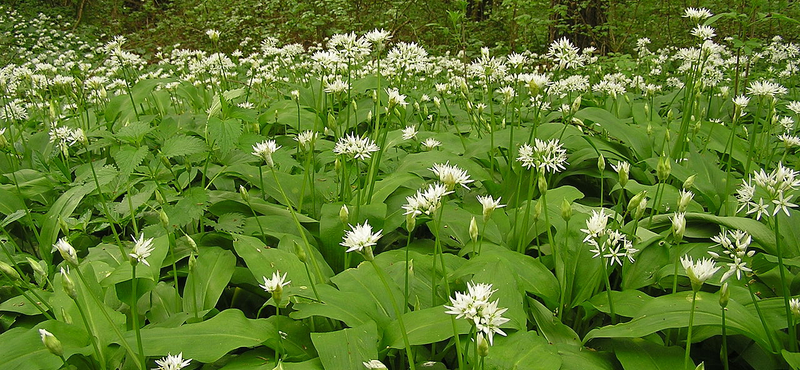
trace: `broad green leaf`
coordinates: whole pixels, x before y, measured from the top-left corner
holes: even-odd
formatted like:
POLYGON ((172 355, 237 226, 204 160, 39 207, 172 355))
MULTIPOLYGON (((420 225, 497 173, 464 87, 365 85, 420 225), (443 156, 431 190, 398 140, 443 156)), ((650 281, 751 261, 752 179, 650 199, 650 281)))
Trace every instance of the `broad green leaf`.
MULTIPOLYGON (((614 302, 615 314, 626 317, 635 317, 642 309, 646 305, 654 298, 638 290, 626 290, 624 291, 611 291, 611 298, 614 302)), ((608 302, 608 294, 605 292, 600 292, 586 302, 590 304, 596 309, 605 313, 610 314, 610 308, 608 302)))
MULTIPOLYGON (((275 319, 247 319, 240 310, 230 309, 221 312, 212 318, 203 322, 188 324, 175 328, 143 328, 141 332, 145 355, 149 357, 162 357, 168 354, 183 353, 185 358, 191 358, 199 362, 209 363, 217 360, 231 351, 243 347, 254 347, 271 338, 276 338, 280 336, 278 326, 274 323, 275 319)), ((135 346, 135 340, 133 331, 128 331, 125 335, 127 341, 135 346)))
MULTIPOLYGON (((292 286, 310 290, 311 283, 308 278, 304 264, 300 261, 296 255, 279 249, 266 246, 263 242, 256 238, 242 235, 234 235, 234 240, 233 245, 238 256, 244 260, 248 268, 259 283, 263 283, 263 277, 271 278, 272 274, 278 270, 282 274, 287 273, 287 281, 292 281, 292 286)), ((314 272, 313 266, 309 266, 313 275, 314 272)))
MULTIPOLYGON (((403 314, 403 320, 410 345, 421 345, 439 342, 447 339, 453 337, 454 324, 453 322, 456 316, 444 313, 448 310, 443 306, 438 306, 430 308, 410 312, 403 314)), ((384 334, 383 343, 390 347, 399 349, 404 348, 404 344, 398 320, 394 320, 389 326, 384 329, 384 334)), ((463 318, 455 320, 455 326, 459 334, 467 334, 472 327, 471 323, 463 318)))
POLYGON ((285 316, 272 316, 267 319, 279 332, 266 340, 264 344, 274 350, 279 350, 282 354, 283 361, 302 361, 317 357, 317 351, 310 338, 310 331, 304 322, 292 319, 285 316))
POLYGON ((784 359, 790 365, 793 370, 797 370, 800 369, 800 353, 790 352, 785 349, 781 351, 781 354, 784 359))
MULTIPOLYGON (((726 217, 703 213, 686 213, 685 217, 687 224, 701 222, 707 222, 725 226, 730 229, 739 229, 748 232, 761 247, 765 251, 770 254, 776 255, 777 253, 774 232, 763 223, 753 219, 740 217, 726 217)), ((664 214, 653 217, 652 225, 666 224, 670 222, 669 218, 671 215, 664 214)), ((784 257, 794 257, 790 255, 784 255, 784 257)), ((642 224, 641 226, 647 226, 642 224)))
MULTIPOLYGON (((472 274, 471 282, 478 283, 492 284, 492 288, 497 291, 491 297, 491 301, 498 300, 498 307, 503 307, 508 309, 503 316, 511 320, 502 326, 519 330, 526 328, 527 316, 524 309, 523 292, 511 266, 512 262, 487 256, 480 256, 468 262, 457 271, 453 272, 454 277, 460 278, 466 275, 472 274)), ((455 292, 451 292, 451 296, 454 296, 455 292)))
MULTIPOLYGON (((353 292, 342 292, 329 285, 321 284, 317 286, 317 291, 321 302, 295 303, 292 308, 296 310, 289 315, 295 319, 302 319, 314 316, 318 316, 330 318, 341 321, 351 327, 355 327, 369 321, 376 321, 387 322, 387 318, 379 309, 377 303, 364 294, 353 292)), ((313 297, 312 292, 306 292, 306 295, 313 297)))
POLYGON ((311 338, 319 353, 321 361, 325 369, 359 369, 363 368, 363 363, 378 358, 377 348, 379 339, 376 324, 372 321, 354 328, 345 329, 333 332, 323 333, 312 333, 311 338))
POLYGON ((535 321, 540 334, 546 338, 549 343, 563 343, 575 346, 581 346, 581 341, 577 334, 569 327, 565 325, 557 318, 555 314, 537 300, 528 297, 528 308, 535 321))
POLYGON ((76 353, 86 355, 92 352, 88 336, 85 331, 78 325, 64 323, 60 321, 48 320, 30 328, 17 327, 0 334, 0 352, 2 356, 0 360, 0 366, 4 369, 19 369, 44 370, 61 368, 62 360, 51 353, 43 344, 38 329, 43 329, 49 331, 61 342, 64 352, 64 356, 68 358, 76 353))
POLYGON ((395 300, 402 311, 401 303, 403 300, 403 289, 398 286, 393 280, 388 280, 389 290, 382 283, 373 265, 367 262, 363 262, 356 268, 351 268, 346 270, 331 278, 331 281, 338 287, 340 291, 347 292, 358 293, 362 295, 364 299, 371 300, 376 303, 379 310, 379 317, 384 319, 378 321, 381 326, 388 324, 389 320, 396 317, 391 300, 395 300))
POLYGON ((565 343, 556 343, 555 346, 562 361, 561 369, 602 370, 616 370, 618 367, 615 362, 611 353, 592 350, 585 347, 577 346, 565 343))
POLYGON ((200 153, 206 150, 206 145, 202 140, 196 137, 180 134, 168 138, 163 144, 161 151, 162 155, 167 158, 171 158, 181 156, 185 156, 200 153))
MULTIPOLYGON (((153 239, 153 250, 147 260, 150 265, 141 264, 137 265, 137 270, 136 277, 143 278, 156 282, 159 280, 160 272, 163 262, 169 250, 169 244, 167 236, 162 236, 153 239)), ((113 257, 116 266, 112 265, 113 271, 109 272, 99 283, 105 287, 125 281, 130 280, 132 276, 132 269, 130 263, 128 263, 128 255, 120 256, 118 250, 111 249, 107 253, 113 257)), ((130 247, 134 246, 131 243, 130 247)))
POLYGON ((495 336, 494 345, 490 347, 489 353, 485 360, 485 368, 492 370, 555 370, 560 369, 562 365, 562 361, 557 352, 556 348, 548 343, 546 339, 533 332, 520 331, 507 337, 495 336))
POLYGON ((65 192, 54 202, 45 216, 43 225, 40 232, 39 243, 43 247, 39 249, 42 254, 42 258, 49 264, 52 263, 51 247, 56 241, 60 232, 59 219, 65 219, 70 216, 80 203, 84 196, 93 191, 94 189, 83 186, 78 186, 70 189, 65 192))
MULTIPOLYGON (((584 338, 584 342, 597 338, 639 338, 669 328, 683 328, 688 326, 692 297, 692 292, 683 291, 676 294, 658 297, 651 300, 643 306, 633 320, 620 324, 596 328, 590 331, 584 338)), ((762 348, 770 349, 770 342, 768 336, 774 336, 774 333, 766 333, 757 316, 752 312, 737 302, 731 300, 727 308, 726 321, 729 332, 745 335, 759 344, 762 348)), ((700 291, 697 297, 694 321, 694 326, 721 326, 721 315, 717 295, 700 291)))
MULTIPOLYGON (((1 303, 0 304, 0 311, 7 312, 13 312, 25 315, 37 315, 41 314, 41 310, 36 307, 38 306, 47 311, 47 307, 43 305, 43 303, 38 300, 35 295, 31 294, 30 289, 25 292, 33 301, 23 295, 19 295, 8 299, 1 303)), ((45 301, 49 301, 49 300, 53 293, 36 289, 36 293, 45 301)))
MULTIPOLYGON (((53 282, 54 293, 50 301, 51 307, 58 307, 53 314, 60 321, 69 321, 68 317, 73 319, 86 320, 86 325, 91 328, 91 332, 97 337, 99 346, 103 348, 114 342, 120 342, 114 328, 120 332, 125 334, 125 325, 126 319, 125 315, 111 308, 105 299, 107 293, 113 294, 113 291, 104 290, 96 279, 96 271, 104 275, 107 266, 102 261, 94 261, 88 262, 84 261, 79 267, 85 279, 80 279, 78 272, 71 268, 69 275, 74 282, 77 293, 77 300, 82 309, 78 309, 75 301, 64 292, 61 275, 57 273, 53 282)), ((135 347, 135 341, 129 341, 130 346, 135 347)))
POLYGON ((481 255, 490 258, 494 258, 502 260, 513 272, 520 286, 526 291, 536 295, 553 301, 557 301, 559 296, 558 283, 551 271, 544 266, 539 260, 527 255, 522 255, 518 253, 502 247, 492 246, 487 245, 482 248, 481 255))
POLYGON ((652 151, 650 143, 650 139, 644 134, 644 130, 639 129, 633 124, 629 124, 622 120, 616 117, 610 112, 604 109, 592 107, 582 109, 575 113, 575 117, 585 121, 587 120, 596 123, 606 130, 610 136, 622 141, 623 145, 631 147, 638 157, 643 159, 651 157, 652 151))
POLYGON ((614 339, 614 352, 625 370, 651 369, 656 370, 669 370, 682 369, 684 366, 684 357, 685 349, 678 347, 661 345, 639 338, 631 339, 614 339))
POLYGON ((200 317, 216 306, 218 300, 231 278, 236 263, 234 255, 230 251, 215 247, 207 247, 201 249, 193 268, 187 278, 183 295, 183 305, 186 312, 200 317))

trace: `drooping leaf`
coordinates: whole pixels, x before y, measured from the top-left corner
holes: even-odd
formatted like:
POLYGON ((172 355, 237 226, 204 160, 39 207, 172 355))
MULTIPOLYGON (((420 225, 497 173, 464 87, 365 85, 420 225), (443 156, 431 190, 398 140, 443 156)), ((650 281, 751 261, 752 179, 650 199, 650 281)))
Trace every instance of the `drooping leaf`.
MULTIPOLYGON (((688 326, 691 304, 691 292, 681 292, 681 293, 658 297, 651 300, 643 305, 633 320, 620 324, 595 328, 584 337, 584 343, 594 338, 639 338, 669 328, 683 328, 688 326)), ((732 299, 727 307, 726 320, 728 331, 744 335, 758 343, 762 348, 769 349, 771 341, 768 336, 774 336, 776 333, 766 333, 758 318, 754 313, 732 299)), ((697 297, 694 321, 694 326, 702 326, 706 325, 716 327, 720 326, 722 320, 717 295, 700 291, 697 297)))

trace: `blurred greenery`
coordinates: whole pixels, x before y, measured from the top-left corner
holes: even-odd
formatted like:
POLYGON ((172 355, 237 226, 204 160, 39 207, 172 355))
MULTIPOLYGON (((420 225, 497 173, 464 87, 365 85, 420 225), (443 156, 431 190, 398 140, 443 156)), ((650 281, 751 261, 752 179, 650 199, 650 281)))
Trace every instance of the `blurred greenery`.
POLYGON ((173 46, 177 44, 184 48, 196 48, 206 42, 205 29, 221 30, 219 49, 229 52, 254 46, 271 36, 285 43, 300 43, 311 46, 334 34, 354 31, 358 33, 380 27, 388 30, 398 39, 418 42, 437 52, 464 50, 472 56, 484 46, 503 53, 526 50, 542 52, 553 39, 566 36, 582 47, 593 46, 603 53, 632 51, 638 38, 649 37, 653 47, 680 44, 689 36, 684 31, 688 20, 679 16, 687 6, 705 7, 720 15, 714 26, 722 35, 734 35, 741 40, 756 40, 777 34, 792 42, 800 33, 800 7, 797 2, 788 0, 669 0, 655 1, 633 0, 383 0, 375 1, 353 0, 68 0, 0 0, 22 12, 58 14, 92 26, 101 35, 125 34, 140 53, 154 53, 158 46, 173 46))

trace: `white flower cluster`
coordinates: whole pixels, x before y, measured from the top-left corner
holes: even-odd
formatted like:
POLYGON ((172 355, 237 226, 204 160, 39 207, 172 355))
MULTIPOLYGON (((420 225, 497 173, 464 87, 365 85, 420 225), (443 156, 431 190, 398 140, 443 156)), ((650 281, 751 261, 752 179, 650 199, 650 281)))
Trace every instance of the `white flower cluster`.
POLYGON ((794 208, 798 206, 790 201, 794 196, 793 192, 800 187, 800 178, 798 178, 798 172, 786 167, 779 163, 777 167, 768 174, 762 169, 753 175, 738 188, 736 196, 740 206, 737 212, 747 209, 747 214, 756 214, 756 219, 760 220, 763 215, 774 216, 782 210, 789 217, 789 208, 794 208))
POLYGON ((713 260, 708 258, 698 259, 697 261, 693 261, 691 257, 687 255, 680 258, 681 263, 690 279, 695 290, 699 290, 699 287, 709 279, 720 269, 713 260))
POLYGON ((554 173, 564 169, 567 163, 566 150, 562 146, 558 139, 553 139, 548 141, 544 141, 536 138, 533 147, 529 144, 523 144, 519 149, 519 155, 517 160, 521 162, 523 167, 530 169, 535 167, 539 171, 554 173))
MULTIPOLYGON (((753 271, 747 267, 744 258, 751 258, 756 253, 753 250, 749 251, 747 249, 751 243, 752 237, 746 232, 738 229, 732 231, 724 230, 719 234, 710 239, 723 248, 723 254, 732 260, 732 263, 727 263, 729 270, 722 276, 721 281, 725 281, 735 273, 738 280, 741 280, 742 272, 747 273, 753 271)), ((722 256, 714 251, 707 252, 713 257, 718 260, 722 256)))
POLYGON ((274 140, 268 140, 263 142, 253 145, 253 150, 252 155, 262 158, 269 167, 273 167, 274 163, 272 158, 272 154, 282 147, 278 145, 274 140))
POLYGON ((287 273, 280 275, 280 271, 275 271, 272 276, 269 280, 266 276, 262 276, 264 283, 258 285, 267 292, 273 294, 277 291, 282 290, 283 287, 291 283, 291 281, 285 281, 287 273))
POLYGON ((371 153, 379 150, 380 149, 371 139, 358 137, 352 134, 349 134, 338 140, 333 150, 336 155, 351 155, 355 158, 365 160, 371 157, 371 153))
POLYGON ((406 210, 405 215, 410 215, 412 218, 422 214, 430 215, 440 207, 442 199, 445 196, 453 192, 448 190, 443 183, 436 182, 423 189, 419 189, 415 195, 413 196, 406 197, 407 203, 401 207, 406 210))
POLYGON ((49 133, 51 143, 52 143, 61 151, 66 155, 70 146, 78 142, 85 142, 86 136, 81 128, 72 129, 65 126, 53 126, 49 133))
POLYGON ((445 184, 445 185, 448 190, 452 190, 457 184, 467 189, 469 188, 467 184, 471 183, 475 180, 471 180, 467 171, 460 168, 456 165, 449 165, 449 161, 444 164, 438 163, 433 164, 433 168, 428 169, 438 176, 440 181, 445 184))
POLYGON ((156 365, 159 367, 152 370, 179 370, 187 366, 191 363, 191 359, 183 359, 181 352, 177 355, 168 355, 168 356, 158 360, 155 360, 156 365))
POLYGON ((609 229, 607 225, 609 217, 602 208, 599 212, 593 211, 591 216, 586 222, 586 229, 581 229, 581 231, 587 234, 583 241, 593 247, 590 251, 594 253, 593 258, 600 256, 607 259, 608 263, 612 266, 616 263, 622 266, 622 259, 627 258, 631 263, 635 262, 634 255, 639 250, 634 248, 632 243, 625 234, 617 230, 609 229))
POLYGON ((450 298, 452 306, 443 306, 448 309, 445 313, 455 315, 457 319, 464 318, 471 321, 475 326, 478 332, 485 334, 488 338, 490 344, 493 344, 493 338, 494 334, 507 335, 504 331, 499 328, 510 320, 501 316, 508 308, 498 308, 498 300, 489 302, 491 295, 497 290, 492 290, 492 284, 475 283, 467 283, 468 289, 468 293, 456 292, 454 298, 450 298))
POLYGON ((339 244, 348 248, 345 252, 350 252, 354 251, 361 252, 365 249, 374 246, 381 237, 382 229, 374 233, 372 231, 372 227, 366 220, 363 225, 351 225, 351 230, 346 231, 343 242, 339 244))

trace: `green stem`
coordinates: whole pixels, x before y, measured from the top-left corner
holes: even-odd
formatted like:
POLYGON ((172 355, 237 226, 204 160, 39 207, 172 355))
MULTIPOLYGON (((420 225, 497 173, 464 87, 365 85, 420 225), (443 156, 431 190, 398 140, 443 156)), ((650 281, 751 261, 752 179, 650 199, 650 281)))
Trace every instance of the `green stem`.
POLYGON ((101 369, 106 369, 105 360, 101 351, 100 351, 96 336, 93 333, 90 326, 84 309, 77 299, 74 300, 78 309, 83 322, 86 329, 96 357, 96 360, 100 363, 101 369))
POLYGON ((722 327, 722 349, 721 358, 724 370, 729 370, 728 357, 727 334, 726 325, 726 308, 722 307, 721 309, 722 327))
POLYGON ((146 360, 143 349, 143 345, 141 335, 139 324, 138 307, 137 301, 138 302, 136 270, 138 261, 131 263, 132 267, 132 287, 131 308, 132 312, 133 326, 135 333, 140 359, 142 365, 142 369, 146 370, 146 360))
POLYGON ((797 352, 797 343, 796 328, 793 324, 793 316, 791 312, 789 301, 790 301, 789 284, 790 283, 786 278, 785 268, 783 260, 781 244, 781 236, 779 232, 778 214, 774 218, 774 228, 776 243, 776 248, 779 268, 782 292, 784 300, 784 304, 789 335, 790 345, 790 352, 797 352))
MULTIPOLYGON (((312 250, 309 242, 303 228, 300 223, 295 211, 278 178, 274 167, 271 167, 272 174, 279 191, 288 207, 298 232, 309 251, 308 255, 311 257, 311 261, 315 269, 315 272, 319 280, 323 280, 323 275, 317 262, 316 257, 312 250)), ((312 284, 316 282, 313 280, 312 284)))
POLYGON ((604 280, 605 285, 606 289, 607 298, 609 302, 610 316, 611 316, 612 324, 616 324, 616 317, 613 300, 611 294, 612 288, 611 290, 610 280, 608 272, 606 265, 606 262, 601 255, 601 262, 603 270, 604 280))
POLYGON ((688 368, 690 361, 690 354, 692 339, 692 335, 693 325, 695 310, 695 306, 697 294, 697 290, 693 290, 693 294, 691 304, 688 331, 686 345, 684 360, 684 368, 688 368))
POLYGON ((777 350, 773 339, 773 335, 771 335, 771 331, 769 328, 758 303, 758 300, 754 292, 753 293, 752 285, 755 281, 754 280, 746 284, 748 289, 755 308, 761 322, 763 328, 769 340, 771 352, 775 353, 777 350))
POLYGON ((393 295, 387 280, 382 271, 375 261, 373 259, 369 260, 372 264, 391 299, 391 303, 397 317, 406 351, 406 353, 411 370, 416 370, 415 366, 414 357, 409 342, 407 331, 402 317, 403 313, 401 312, 393 295))
POLYGON ((175 236, 170 230, 165 227, 168 236, 170 251, 170 257, 172 261, 172 267, 173 279, 175 291, 175 312, 181 311, 179 306, 181 301, 179 292, 178 277, 177 271, 175 254, 174 252, 177 246, 175 236))
MULTIPOLYGON (((129 344, 111 318, 107 310, 105 305, 96 295, 91 292, 86 292, 86 295, 90 296, 98 307, 106 320, 119 339, 120 343, 125 349, 131 357, 134 362, 135 367, 144 369, 144 364, 140 363, 139 355, 131 348, 129 344)), ((79 268, 75 268, 76 271, 85 288, 89 290, 89 286, 88 282, 79 268)), ((86 316, 82 312, 82 316, 86 316)))
POLYGON ((404 313, 408 311, 409 285, 410 287, 409 278, 409 274, 410 276, 409 270, 410 266, 409 261, 409 247, 411 240, 411 229, 408 232, 407 240, 405 248, 405 260, 404 283, 404 300, 405 304, 404 309, 404 313))

